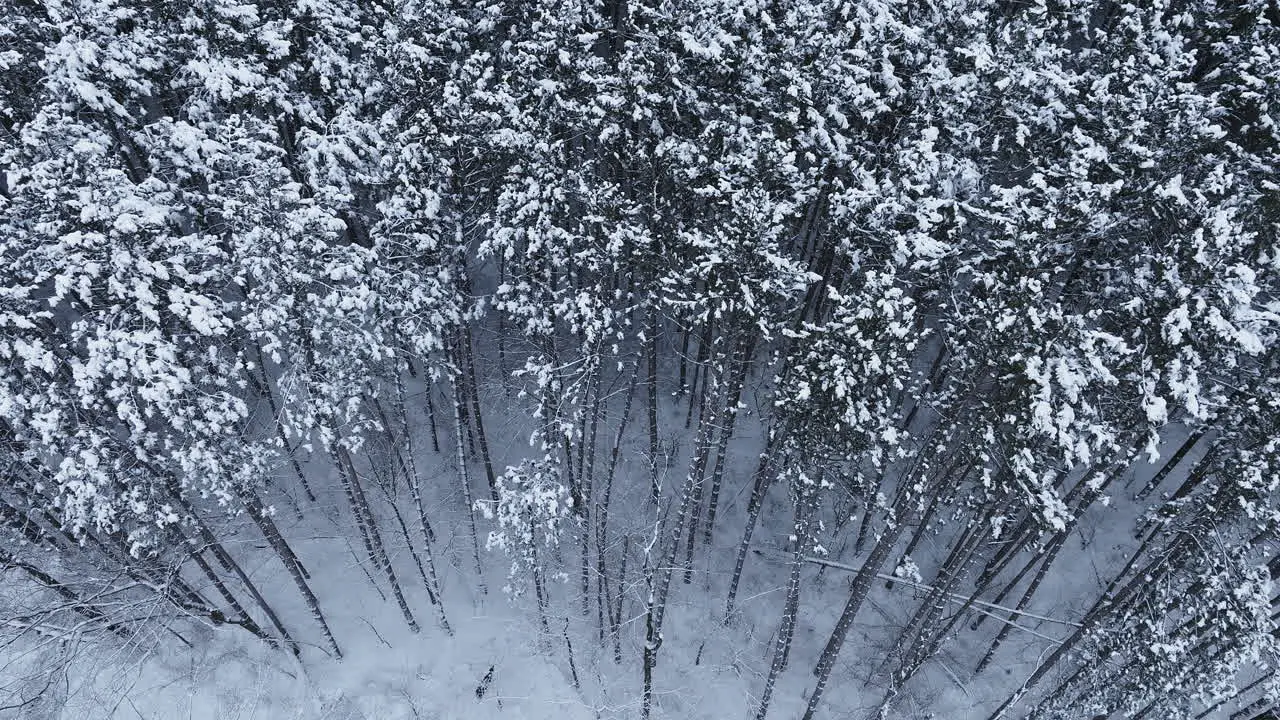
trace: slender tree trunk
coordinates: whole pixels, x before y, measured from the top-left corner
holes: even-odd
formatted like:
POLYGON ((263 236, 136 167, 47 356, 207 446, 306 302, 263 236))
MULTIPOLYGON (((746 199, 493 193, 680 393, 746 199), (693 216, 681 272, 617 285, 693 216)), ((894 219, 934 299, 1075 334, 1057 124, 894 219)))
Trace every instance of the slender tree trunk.
POLYGON ((337 658, 342 659, 342 653, 326 621, 317 599, 304 578, 302 566, 294 553, 267 514, 256 494, 252 489, 246 489, 241 492, 241 499, 248 511, 249 516, 253 519, 287 570, 311 612, 313 618, 321 628, 330 649, 337 658))
POLYGON ((645 640, 642 659, 642 720, 649 720, 652 708, 653 686, 653 669, 656 663, 656 654, 662 642, 662 638, 658 625, 655 621, 655 612, 657 608, 657 598, 655 584, 654 569, 651 562, 647 560, 645 570, 645 580, 647 592, 647 603, 645 640))
POLYGON ((711 485, 704 536, 704 544, 711 545, 720 495, 722 487, 728 444, 734 432, 742 391, 758 337, 755 332, 748 330, 738 350, 739 356, 734 359, 735 369, 727 393, 728 398, 725 406, 720 435, 716 451, 716 458, 711 479, 711 485))
POLYGON ((1168 476, 1205 435, 1206 431, 1202 429, 1189 435, 1179 448, 1142 488, 1137 494, 1136 498, 1143 499, 1160 486, 1168 476))
POLYGON ((463 435, 465 431, 462 417, 463 393, 456 375, 453 379, 454 395, 455 451, 460 483, 463 490, 464 500, 467 507, 469 530, 472 542, 474 560, 480 589, 482 594, 487 594, 479 552, 474 503, 464 449, 463 435))
POLYGON ((695 413, 695 407, 699 408, 699 417, 701 423, 701 406, 705 398, 705 388, 707 384, 709 355, 712 341, 713 321, 709 318, 705 323, 699 337, 699 349, 695 360, 693 381, 690 389, 689 404, 686 416, 685 428, 690 430, 693 417, 695 413), (701 387, 703 391, 700 395, 698 391, 701 387))
MULTIPOLYGON (((695 458, 689 476, 693 483, 694 495, 691 508, 684 563, 684 583, 689 584, 692 579, 692 569, 694 552, 697 536, 698 522, 700 518, 706 486, 706 473, 711 451, 711 440, 720 419, 718 411, 726 401, 727 387, 719 382, 720 396, 716 401, 716 411, 709 414, 705 412, 700 413, 700 424, 695 449, 695 458)), ((704 382, 704 388, 708 387, 708 383, 704 382)))
POLYGON ((770 667, 756 715, 756 720, 765 720, 773 691, 778 677, 785 668, 797 619, 801 574, 809 543, 809 518, 813 514, 811 488, 799 487, 797 494, 795 512, 794 530, 796 538, 781 623, 777 633, 770 667))
POLYGON ((648 329, 646 339, 648 411, 650 482, 652 499, 655 506, 659 504, 661 492, 658 472, 659 432, 657 410, 657 352, 658 316, 656 304, 649 307, 648 329))
POLYGON ((899 492, 889 516, 891 521, 880 536, 852 582, 848 599, 814 670, 817 680, 802 720, 813 720, 838 656, 856 615, 866 598, 877 575, 905 526, 907 519, 904 514, 909 505, 910 494, 903 489, 899 492))
POLYGON ((728 624, 733 616, 735 603, 751 539, 758 521, 764 498, 774 478, 772 463, 773 438, 771 434, 765 449, 760 455, 758 465, 754 475, 753 486, 747 509, 747 516, 742 539, 739 546, 727 598, 724 623, 728 624))
MULTIPOLYGON (((591 409, 583 418, 582 438, 584 442, 580 445, 579 460, 579 474, 583 488, 583 519, 581 539, 581 570, 582 614, 588 617, 590 613, 590 539, 594 532, 594 513, 590 510, 593 500, 592 491, 597 434, 601 404, 601 387, 602 361, 596 360, 588 386, 587 400, 591 409)), ((597 557, 601 557, 604 551, 603 545, 597 544, 597 557)))
POLYGON ((541 564, 537 556, 536 546, 530 549, 533 557, 532 562, 532 580, 534 587, 540 626, 542 631, 543 642, 548 642, 551 635, 549 628, 548 613, 548 600, 541 568, 541 564))
POLYGON ((228 620, 243 627, 252 634, 277 646, 277 641, 265 634, 220 577, 203 557, 201 549, 193 538, 188 538, 177 526, 172 525, 168 527, 170 537, 178 547, 188 547, 191 558, 225 601, 228 607, 240 620, 228 620))
POLYGON ((629 382, 623 408, 610 454, 608 469, 604 479, 604 486, 598 512, 596 516, 597 538, 597 601, 600 626, 600 638, 603 643, 605 628, 605 614, 612 616, 609 610, 608 585, 605 564, 605 550, 608 546, 608 519, 611 492, 626 426, 630 415, 633 400, 639 377, 639 366, 637 362, 629 382))
POLYGON ((678 388, 677 395, 681 395, 688 391, 687 382, 687 370, 688 358, 687 358, 690 335, 690 328, 684 327, 681 332, 681 344, 678 357, 679 361, 678 388))
POLYGON ((411 534, 396 501, 395 497, 389 493, 386 493, 388 503, 396 520, 400 532, 410 556, 413 561, 426 590, 429 601, 432 605, 437 605, 438 602, 433 585, 427 575, 425 568, 417 551, 413 544, 411 534))
POLYGON ((464 366, 463 384, 470 398, 472 411, 475 427, 475 433, 481 449, 481 457, 489 487, 492 501, 497 502, 496 479, 492 465, 491 457, 482 418, 481 408, 478 394, 477 377, 474 364, 471 333, 469 329, 464 328, 460 344, 464 366))
POLYGON ((438 575, 431 546, 434 536, 427 518, 421 491, 420 478, 416 467, 415 452, 411 431, 408 425, 407 412, 403 382, 397 374, 396 380, 397 390, 397 409, 401 417, 401 422, 406 428, 407 459, 408 463, 408 483, 414 504, 423 533, 424 551, 427 561, 427 573, 424 579, 429 593, 435 596, 441 628, 452 637, 453 632, 448 620, 440 588, 438 575))
POLYGON ((339 475, 352 507, 353 514, 357 515, 357 525, 363 525, 362 530, 367 533, 371 553, 370 558, 372 563, 383 571, 409 628, 415 633, 419 631, 419 627, 409 607, 382 540, 358 474, 347 450, 338 443, 336 449, 335 457, 339 464, 339 475))
POLYGON ((432 397, 434 390, 434 383, 428 374, 424 373, 425 392, 426 404, 426 410, 433 451, 437 453, 441 453, 438 437, 434 403, 432 397))
POLYGON ((617 582, 617 589, 612 614, 610 633, 613 643, 615 664, 621 664, 622 660, 621 639, 621 627, 625 593, 630 543, 630 536, 624 536, 622 545, 620 569, 617 582))
POLYGON ((266 600, 241 566, 222 545, 204 521, 196 512, 194 508, 181 493, 174 478, 169 477, 167 481, 169 493, 180 508, 190 519, 206 549, 210 550, 218 562, 225 570, 234 574, 277 632, 281 640, 291 648, 295 655, 299 653, 299 648, 272 607, 266 600))

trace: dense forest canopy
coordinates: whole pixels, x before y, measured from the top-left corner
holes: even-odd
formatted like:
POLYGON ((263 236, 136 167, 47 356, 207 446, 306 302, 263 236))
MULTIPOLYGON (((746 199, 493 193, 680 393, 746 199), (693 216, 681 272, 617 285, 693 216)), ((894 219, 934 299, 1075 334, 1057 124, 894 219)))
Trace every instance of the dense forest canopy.
MULTIPOLYGON (((0 557, 4 712, 58 716, 78 658, 127 647, 146 654, 236 637, 312 669, 344 662, 344 649, 376 627, 352 621, 344 593, 375 592, 411 632, 391 639, 435 653, 481 604, 508 604, 528 622, 530 643, 600 717, 783 717, 1270 718, 1280 695, 1280 6, 1275 0, 791 0, 196 0, 0 0, 0 557), (731 705, 705 715, 664 692, 708 665, 732 654, 731 705)), ((474 701, 477 718, 503 672, 491 664, 480 685, 418 699, 429 708, 474 701)))

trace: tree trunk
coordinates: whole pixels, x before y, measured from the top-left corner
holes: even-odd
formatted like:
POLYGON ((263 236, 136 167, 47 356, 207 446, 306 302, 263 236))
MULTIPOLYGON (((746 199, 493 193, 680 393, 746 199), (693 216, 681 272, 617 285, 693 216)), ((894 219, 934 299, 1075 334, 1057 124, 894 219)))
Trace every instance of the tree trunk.
POLYGON ((848 599, 814 670, 817 680, 802 720, 813 720, 834 665, 856 615, 867 596, 876 576, 904 528, 907 520, 904 514, 908 507, 911 496, 904 490, 899 492, 890 514, 890 525, 885 528, 852 582, 848 599))
MULTIPOLYGON (((726 401, 727 389, 723 382, 718 382, 720 392, 715 404, 715 410, 711 413, 701 412, 699 429, 695 446, 695 456, 693 465, 690 470, 687 482, 692 481, 693 496, 691 505, 684 563, 683 583, 688 584, 692 581, 692 570, 694 550, 697 537, 697 528, 701 514, 706 485, 706 473, 711 451, 711 439, 719 420, 719 411, 726 401)), ((704 381, 704 395, 703 402, 705 405, 705 390, 710 384, 704 381)))
POLYGON ((777 633, 770 667, 756 715, 756 720, 765 720, 766 715, 777 678, 785 668, 797 619, 801 574, 809 544, 809 519, 812 514, 814 500, 810 495, 809 488, 798 488, 795 511, 794 529, 796 538, 781 623, 777 633))
POLYGON ((1140 490, 1135 497, 1139 499, 1143 499, 1160 486, 1168 476, 1205 435, 1206 431, 1202 429, 1189 435, 1180 447, 1140 490))
POLYGON ((734 432, 741 395, 758 336, 754 331, 748 330, 738 350, 739 356, 733 360, 737 364, 727 392, 727 398, 711 481, 711 485, 704 536, 704 544, 711 545, 714 527, 723 480, 728 444, 734 432))
POLYGON ((771 433, 765 449, 761 454, 754 476, 753 486, 747 509, 747 516, 743 536, 739 546, 727 599, 725 614, 723 622, 728 624, 733 614, 736 597, 740 584, 746 556, 750 547, 750 542, 762 508, 763 500, 774 478, 771 465, 773 442, 771 433))
POLYGON ((482 594, 487 594, 487 589, 484 580, 478 545, 478 536, 476 527, 474 503, 464 449, 463 435, 465 431, 463 424, 462 412, 463 402, 463 391, 460 386, 460 382, 455 374, 453 378, 454 398, 453 406, 455 429, 455 453, 461 487, 467 508, 469 529, 473 548, 473 555, 480 589, 482 594))
POLYGON ((311 612, 313 618, 320 626, 330 649, 337 658, 342 659, 342 653, 326 621, 317 599, 303 576, 302 566, 295 554, 281 535, 272 520, 267 514, 255 492, 249 488, 241 491, 241 499, 248 511, 249 516, 253 519, 287 570, 311 612))
POLYGON ((427 518, 422 497, 420 480, 416 466, 414 445, 408 423, 403 382, 397 374, 396 380, 397 390, 397 407, 402 423, 406 428, 406 435, 408 470, 408 484, 423 533, 424 553, 427 559, 427 576, 425 580, 429 594, 434 592, 441 628, 452 637, 453 632, 448 620, 440 588, 438 575, 431 546, 434 536, 427 518))
POLYGON ((646 335, 648 413, 650 482, 652 499, 655 506, 659 504, 661 492, 658 473, 658 457, 659 433, 657 411, 657 351, 658 317, 656 304, 649 307, 648 329, 646 335))
POLYGON ((181 493, 174 478, 168 477, 168 491, 183 512, 189 517, 206 549, 210 550, 220 565, 226 570, 234 574, 279 634, 280 639, 291 648, 295 655, 299 653, 299 649, 273 608, 266 600, 241 566, 222 545, 193 507, 181 493))
POLYGON ((464 369, 463 384, 470 398, 472 411, 475 427, 475 433, 481 449, 481 457, 489 487, 492 501, 497 502, 496 480, 492 464, 491 457, 482 418, 472 346, 472 337, 469 329, 464 328, 460 344, 464 369))
POLYGON ((426 410, 433 451, 437 453, 441 452, 438 438, 437 425, 435 415, 435 409, 432 397, 434 390, 434 384, 429 377, 424 374, 426 406, 426 410))
POLYGON ((386 577, 403 615, 411 631, 415 633, 419 631, 419 627, 408 605, 378 530, 376 522, 361 484, 360 479, 348 452, 340 443, 337 443, 335 457, 339 463, 339 476, 347 493, 353 512, 357 517, 357 525, 362 525, 362 531, 366 533, 370 551, 370 558, 374 565, 382 570, 386 577))

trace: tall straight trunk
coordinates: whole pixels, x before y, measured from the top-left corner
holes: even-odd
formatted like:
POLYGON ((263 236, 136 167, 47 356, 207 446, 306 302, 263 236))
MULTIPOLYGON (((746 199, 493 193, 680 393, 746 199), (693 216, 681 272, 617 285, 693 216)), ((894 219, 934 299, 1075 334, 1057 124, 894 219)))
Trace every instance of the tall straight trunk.
POLYGON ((621 560, 610 626, 610 635, 613 643, 615 664, 621 664, 622 660, 621 639, 621 627, 625 592, 631 536, 624 536, 621 552, 621 560))
POLYGON ((189 550, 191 558, 225 601, 227 606, 238 620, 228 619, 228 621, 243 627, 252 634, 278 647, 277 640, 266 635, 221 578, 204 558, 201 549, 194 539, 188 537, 177 526, 169 525, 168 534, 178 547, 186 546, 189 550))
MULTIPOLYGON (((452 375, 451 379, 454 385, 454 393, 456 397, 461 392, 461 405, 458 409, 460 413, 460 420, 462 424, 459 431, 465 433, 467 451, 470 456, 476 456, 476 445, 475 432, 472 425, 469 407, 469 394, 465 386, 465 376, 460 372, 456 375, 452 375)), ((456 356, 453 361, 457 362, 456 356)))
POLYGON ((456 375, 452 378, 454 392, 453 411, 455 427, 455 452, 459 478, 467 508, 469 530, 472 542, 474 560, 481 593, 487 595, 487 589, 484 581, 478 546, 478 537, 475 519, 475 510, 464 447, 463 436, 465 432, 462 415, 463 399, 463 391, 460 386, 460 382, 456 375))
MULTIPOLYGON (((692 419, 694 415, 695 407, 700 407, 700 399, 705 399, 705 389, 709 375, 708 370, 709 355, 712 341, 713 325, 712 319, 708 318, 699 337, 699 346, 694 365, 694 373, 692 385, 690 389, 689 405, 686 416, 685 429, 691 428, 692 419), (703 390, 701 395, 698 391, 700 386, 703 390), (701 378, 701 385, 698 383, 701 378)), ((701 421, 701 409, 699 409, 699 416, 701 421)))
POLYGON ((659 432, 657 410, 657 354, 658 314, 656 304, 649 307, 648 328, 646 336, 648 413, 650 482, 652 500, 655 506, 659 504, 661 492, 658 472, 659 432))
POLYGON ((1173 543, 1140 571, 1133 575, 1123 588, 1113 591, 1142 554, 1142 548, 1135 552, 1130 560, 1086 614, 1072 634, 1040 662, 1030 677, 989 716, 987 720, 999 720, 1044 678, 1062 658, 1072 652, 1078 643, 1091 633, 1110 610, 1123 606, 1144 587, 1155 585, 1164 574, 1160 567, 1173 555, 1181 550, 1181 546, 1188 541, 1185 537, 1173 543))
MULTIPOLYGON (((1042 537, 1042 521, 1038 513, 1027 510, 1023 510, 1016 525, 998 551, 987 561, 978 578, 979 585, 999 576, 1022 552, 1042 537)), ((1071 507, 1085 487, 1085 481, 1093 471, 1093 465, 1082 474, 1080 479, 1062 501, 1071 507)), ((1069 473, 1064 470, 1057 473, 1053 485, 1055 489, 1060 489, 1069 473)), ((977 623, 981 624, 985 616, 977 618, 977 623)))
MULTIPOLYGON (((651 586, 646 617, 646 658, 654 657, 661 640, 661 630, 666 608, 669 591, 675 568, 675 559, 687 526, 693 503, 699 472, 698 462, 695 458, 681 490, 677 512, 668 529, 670 538, 669 549, 663 548, 656 567, 649 567, 648 572, 654 575, 655 579, 649 582, 651 586)), ((654 542, 661 545, 661 536, 657 535, 654 542)))
POLYGON ((480 446, 482 463, 485 471, 492 501, 497 502, 496 479, 492 464, 489 448, 483 422, 480 403, 478 395, 478 386, 472 347, 472 336, 469 329, 464 328, 462 332, 461 346, 462 358, 464 365, 464 374, 463 383, 470 398, 472 414, 475 426, 475 433, 480 446))
POLYGON ((416 512, 422 529, 424 554, 427 560, 427 575, 424 580, 430 593, 435 594, 441 628, 452 637, 453 632, 448 620, 440 588, 438 575, 431 546, 434 536, 427 518, 421 491, 421 484, 416 465, 415 452, 411 429, 409 429, 404 387, 401 377, 396 375, 397 397, 396 409, 400 415, 402 424, 406 429, 405 436, 408 471, 408 483, 416 512))
POLYGON ((764 498, 774 478, 772 466, 773 438, 771 433, 765 449, 760 455, 757 468, 754 474, 753 485, 747 509, 747 516, 742 539, 739 545, 727 598, 724 623, 728 624, 733 615, 735 602, 752 536, 762 508, 764 498))
POLYGON ((877 515, 876 508, 877 501, 884 486, 884 480, 889 467, 886 462, 877 472, 874 485, 867 490, 865 500, 865 509, 859 524, 859 528, 855 540, 854 555, 860 555, 863 551, 870 533, 870 529, 877 515))
POLYGON ((241 500, 245 505, 249 515, 256 523, 286 569, 309 609, 313 618, 321 628, 330 649, 337 658, 342 659, 342 653, 328 625, 317 599, 304 578, 302 566, 293 550, 287 543, 263 507, 260 500, 252 489, 246 489, 240 492, 241 500))
POLYGON ((435 407, 432 398, 434 391, 434 383, 431 379, 429 373, 424 373, 425 392, 426 404, 426 410, 433 451, 437 453, 441 452, 438 438, 437 425, 435 415, 435 407))
POLYGON ((1229 720, 1271 720, 1277 716, 1273 713, 1269 711, 1275 708, 1273 700, 1263 696, 1248 706, 1239 710, 1230 717, 1229 720))
MULTIPOLYGON (((1050 543, 1044 554, 1039 569, 1024 592, 1015 609, 1009 616, 1009 623, 1016 622, 1035 594, 1048 572, 1059 551, 1062 547, 1066 538, 1062 535, 1058 535, 1050 543)), ((975 675, 981 673, 988 665, 1012 629, 1012 624, 1004 624, 974 670, 975 675)))
POLYGON ((532 547, 532 581, 534 588, 539 620, 542 633, 542 642, 549 642, 551 635, 549 627, 548 614, 549 604, 540 562, 538 559, 536 547, 532 547))
POLYGON ((797 620, 801 574, 809 543, 809 520, 813 511, 812 505, 814 501, 809 488, 799 487, 797 492, 794 524, 795 542, 781 622, 775 641, 770 667, 756 715, 756 720, 765 720, 773 691, 778 677, 785 668, 797 620))
MULTIPOLYGON (((399 440, 391 430, 390 421, 379 400, 372 397, 368 400, 376 409, 383 428, 384 437, 401 474, 411 489, 418 482, 416 466, 415 452, 412 434, 403 400, 404 393, 401 378, 396 375, 397 397, 395 408, 396 416, 401 425, 403 441, 399 440), (401 447, 402 441, 404 446, 403 453, 401 447)), ((383 488, 389 502, 394 506, 399 492, 394 470, 391 474, 392 480, 389 488, 383 488)), ((422 516, 423 529, 429 540, 434 538, 434 532, 426 518, 422 516)), ((406 541, 411 552, 416 553, 407 535, 406 541)), ((374 457, 367 455, 372 468, 374 464, 374 457)))
POLYGON ((807 260, 810 254, 810 247, 816 236, 825 196, 825 189, 807 203, 805 216, 792 244, 792 249, 802 261, 807 260))
POLYGON ((598 511, 596 516, 597 552, 596 558, 597 576, 597 596, 598 616, 600 627, 600 639, 603 643, 605 628, 605 614, 612 615, 609 611, 608 585, 605 564, 605 550, 608 546, 608 521, 611 490, 620 454, 621 445, 639 378, 639 367, 638 362, 632 373, 611 451, 608 468, 604 478, 604 485, 598 511))
MULTIPOLYGON (((722 382, 718 382, 720 393, 715 402, 715 408, 712 413, 700 412, 700 423, 695 448, 695 458, 688 477, 692 479, 694 495, 691 508, 684 563, 684 583, 689 584, 692 579, 692 570, 694 550, 706 486, 706 472, 710 457, 712 436, 716 429, 720 419, 719 411, 727 401, 727 386, 722 382)), ((709 384, 704 383, 704 390, 709 384)))
MULTIPOLYGON (((645 640, 642 653, 642 720, 649 720, 651 715, 653 691, 653 669, 656 663, 656 655, 662 641, 660 626, 655 617, 660 612, 657 591, 655 584, 655 571, 651 557, 647 557, 644 572, 645 583, 647 592, 645 622, 645 640)), ((655 535, 654 541, 659 538, 655 535)))
POLYGON ((869 496, 864 504, 864 510, 855 540, 854 549, 854 555, 860 555, 864 549, 876 512, 872 499, 869 496))
POLYGON ((748 329, 738 349, 738 357, 734 358, 735 369, 729 385, 720 435, 716 451, 716 458, 711 478, 711 484, 704 535, 704 544, 711 545, 719 500, 722 488, 728 445, 734 432, 742 390, 759 334, 748 329))
POLYGON ((688 391, 687 382, 688 349, 690 337, 690 328, 686 326, 681 331, 681 343, 680 350, 678 354, 679 365, 677 391, 677 395, 682 395, 688 391))
POLYGON ((296 655, 300 650, 273 608, 262 595, 259 590, 236 560, 231 556, 180 490, 173 476, 167 476, 167 490, 181 510, 185 513, 196 530, 205 549, 211 551, 218 562, 225 570, 234 574, 277 632, 280 638, 296 655))
MULTIPOLYGON (((329 448, 330 459, 341 480, 341 484, 348 500, 348 506, 351 511, 356 524, 369 565, 375 568, 381 568, 372 540, 367 519, 357 503, 352 485, 352 481, 348 474, 345 466, 335 444, 329 448)), ((377 587, 377 582, 364 564, 356 558, 369 580, 381 594, 381 589, 377 587)))
POLYGON ((604 359, 598 357, 591 363, 592 367, 588 376, 586 393, 583 398, 583 405, 586 409, 582 414, 579 429, 580 442, 577 449, 577 472, 584 485, 584 495, 589 497, 592 479, 589 475, 588 460, 594 460, 592 453, 595 447, 595 434, 601 406, 601 386, 603 375, 604 359))
POLYGON ((1176 507, 1177 503, 1195 492, 1203 484, 1205 476, 1218 454, 1219 446, 1215 443, 1211 443, 1205 455, 1193 465, 1183 482, 1156 512, 1143 517, 1137 525, 1135 536, 1139 537, 1149 532, 1157 531, 1162 527, 1169 516, 1166 512, 1168 508, 1176 507))
POLYGON ((160 594, 162 598, 173 603, 179 607, 201 607, 209 605, 208 601, 183 580, 178 568, 166 567, 152 557, 136 557, 131 554, 131 548, 122 533, 116 532, 108 534, 98 542, 99 549, 129 575, 160 594))
MULTIPOLYGON (((907 520, 905 514, 910 504, 911 495, 904 488, 899 491, 889 514, 890 524, 884 530, 856 575, 850 587, 850 595, 822 652, 814 670, 817 679, 802 720, 813 720, 840 651, 856 616, 866 598, 877 575, 905 527, 907 520)), ((934 488, 930 487, 928 491, 933 492, 934 488)))
POLYGON ((405 542, 405 546, 411 557, 427 592, 429 602, 433 605, 437 605, 438 603, 433 584, 429 579, 424 566, 412 540, 411 534, 398 505, 396 497, 384 489, 384 493, 400 531, 401 536, 405 542))
MULTIPOLYGON (((991 599, 993 603, 1001 603, 1021 582, 1024 577, 1045 558, 1045 549, 1033 555, 1023 566, 1013 578, 1006 583, 1002 590, 991 599)), ((984 587, 996 578, 996 574, 984 573, 979 575, 978 584, 984 587)), ((970 630, 977 630, 989 615, 979 614, 970 625, 970 630)), ((1050 545, 1055 541, 1051 540, 1050 545)))
POLYGON ((353 513, 363 518, 356 523, 363 524, 372 548, 372 560, 384 573, 410 630, 415 633, 419 631, 419 627, 410 609, 382 540, 381 536, 358 474, 346 448, 339 443, 337 447, 338 459, 345 470, 340 466, 339 474, 352 506, 353 513))
MULTIPOLYGON (((593 368, 588 386, 586 399, 591 409, 584 414, 581 444, 579 454, 579 475, 581 479, 584 506, 582 510, 581 566, 582 614, 588 617, 590 612, 590 541, 594 526, 591 505, 593 501, 592 492, 597 433, 601 405, 600 392, 602 369, 602 361, 598 360, 593 368)), ((597 544, 597 557, 603 553, 603 546, 597 544)))

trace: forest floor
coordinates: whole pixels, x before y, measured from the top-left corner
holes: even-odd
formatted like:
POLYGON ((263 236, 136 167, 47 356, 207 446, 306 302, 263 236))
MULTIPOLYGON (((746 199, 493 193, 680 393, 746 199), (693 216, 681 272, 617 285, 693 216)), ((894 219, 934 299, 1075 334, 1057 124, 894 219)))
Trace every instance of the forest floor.
MULTIPOLYGON (((312 477, 322 510, 299 522, 286 497, 274 497, 277 521, 300 555, 345 655, 333 660, 309 630, 298 634, 307 645, 298 660, 230 626, 218 629, 187 624, 182 631, 193 648, 160 635, 126 649, 82 647, 57 693, 61 713, 51 706, 51 717, 219 720, 442 720, 453 719, 607 720, 639 717, 644 623, 643 546, 652 537, 656 512, 648 498, 646 457, 640 432, 628 433, 614 488, 610 536, 627 538, 629 551, 620 637, 622 662, 617 664, 609 637, 601 639, 594 594, 583 614, 577 529, 571 526, 551 555, 549 633, 542 631, 528 578, 509 577, 510 560, 501 549, 485 550, 485 536, 493 524, 477 513, 486 594, 477 585, 467 516, 449 453, 432 453, 425 433, 417 445, 444 602, 454 635, 443 632, 383 496, 375 506, 390 553, 422 630, 411 633, 393 598, 346 534, 346 502, 335 478, 312 477)), ((754 457, 762 443, 759 423, 740 422, 712 547, 698 550, 689 585, 677 567, 655 678, 655 718, 694 720, 753 717, 768 668, 771 643, 780 621, 792 519, 785 488, 773 488, 754 537, 734 615, 725 623, 725 599, 741 535, 754 457)), ((889 718, 980 719, 1020 684, 1069 626, 1024 617, 991 666, 975 678, 973 669, 999 625, 991 620, 981 633, 962 632, 942 649, 894 700, 889 718)), ((886 692, 884 656, 925 593, 906 585, 878 582, 841 655, 825 700, 824 718, 873 718, 886 692)), ((1027 611, 1066 622, 1079 616, 1135 542, 1125 530, 1139 509, 1115 494, 1118 502, 1095 506, 1062 555, 1027 611)), ((810 563, 804 570, 799 621, 788 666, 778 681, 769 717, 799 718, 813 683, 812 667, 847 596, 849 571, 810 563)), ((287 618, 308 615, 273 555, 240 551, 248 572, 287 618)), ((672 452, 662 477, 668 494, 683 479, 692 438, 684 430, 683 407, 667 407, 665 447, 672 452)), ((528 429, 495 412, 489 437, 497 471, 529 454, 528 429)), ((913 557, 927 583, 940 562, 948 531, 944 521, 913 557)), ((852 541, 836 540, 826 559, 858 567, 852 541)), ((248 544, 266 545, 242 517, 229 521, 248 544)), ((472 467, 473 492, 483 498, 484 472, 472 467)), ((851 537, 856 517, 841 535, 851 537)))

